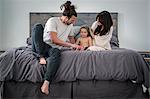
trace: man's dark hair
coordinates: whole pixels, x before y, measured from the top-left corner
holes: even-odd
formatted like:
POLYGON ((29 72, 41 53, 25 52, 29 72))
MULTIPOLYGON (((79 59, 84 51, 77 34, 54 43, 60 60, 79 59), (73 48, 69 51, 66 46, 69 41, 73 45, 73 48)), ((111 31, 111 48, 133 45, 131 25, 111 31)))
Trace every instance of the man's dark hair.
POLYGON ((77 14, 75 10, 75 6, 70 4, 72 3, 69 1, 67 1, 67 2, 61 5, 60 8, 62 10, 64 6, 64 8, 63 15, 69 17, 67 18, 71 18, 73 16, 77 17, 77 14))

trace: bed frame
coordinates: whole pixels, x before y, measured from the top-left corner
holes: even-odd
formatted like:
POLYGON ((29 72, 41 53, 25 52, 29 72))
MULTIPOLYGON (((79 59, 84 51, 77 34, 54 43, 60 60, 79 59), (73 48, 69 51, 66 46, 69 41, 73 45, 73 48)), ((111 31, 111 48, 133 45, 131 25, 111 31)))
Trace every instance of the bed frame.
MULTIPOLYGON (((0 98, 5 99, 52 99, 59 99, 57 98, 66 99, 91 99, 110 98, 119 99, 126 98, 124 99, 130 98, 148 99, 149 97, 148 91, 147 93, 143 93, 143 90, 141 84, 132 83, 130 80, 125 81, 121 81, 111 80, 105 81, 89 80, 85 81, 79 80, 78 79, 75 81, 62 81, 57 83, 53 83, 50 87, 50 94, 47 96, 41 93, 40 88, 42 84, 43 83, 39 82, 34 83, 29 81, 21 82, 10 80, 11 81, 0 82, 1 96, 0 98)), ((35 23, 40 23, 44 25, 46 21, 49 17, 58 16, 61 14, 59 13, 47 13, 31 12, 30 15, 30 22, 29 24, 30 28, 29 32, 31 33, 31 29, 35 23)), ((82 25, 87 24, 90 26, 93 21, 94 23, 97 13, 79 13, 78 16, 79 18, 76 25, 82 25)), ((117 22, 118 24, 117 16, 118 18, 118 13, 111 13, 113 18, 115 30, 114 30, 117 34, 117 27, 118 29, 117 22)))
POLYGON ((107 98, 119 99, 126 99, 130 98, 141 99, 147 99, 148 97, 148 95, 144 94, 142 89, 141 85, 135 84, 129 81, 123 82, 111 80, 112 81, 96 81, 92 80, 88 81, 83 81, 77 80, 79 81, 69 82, 61 82, 52 84, 50 88, 50 93, 48 96, 41 93, 40 89, 40 85, 41 87, 42 83, 36 83, 30 82, 28 81, 24 82, 8 81, 4 83, 4 87, 2 99, 31 99, 57 99, 61 98, 66 99, 99 99, 104 98, 109 99, 107 98))

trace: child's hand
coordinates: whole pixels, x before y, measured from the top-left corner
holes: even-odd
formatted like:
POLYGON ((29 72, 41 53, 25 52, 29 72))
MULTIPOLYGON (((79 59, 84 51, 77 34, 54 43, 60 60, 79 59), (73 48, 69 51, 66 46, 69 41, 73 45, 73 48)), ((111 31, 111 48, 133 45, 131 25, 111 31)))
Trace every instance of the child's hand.
POLYGON ((71 47, 76 50, 84 50, 84 47, 76 44, 72 44, 71 47))
POLYGON ((83 51, 84 49, 84 47, 83 46, 79 46, 75 49, 78 50, 79 50, 83 51))
POLYGON ((82 46, 80 46, 80 50, 82 50, 83 52, 84 48, 83 46, 82 46))

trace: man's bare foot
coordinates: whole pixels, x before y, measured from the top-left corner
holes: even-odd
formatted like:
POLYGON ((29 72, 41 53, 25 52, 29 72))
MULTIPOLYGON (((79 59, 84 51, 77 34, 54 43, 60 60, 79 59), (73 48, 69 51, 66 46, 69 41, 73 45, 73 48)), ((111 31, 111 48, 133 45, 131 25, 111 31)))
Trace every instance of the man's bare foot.
POLYGON ((46 61, 44 57, 41 57, 39 61, 40 64, 46 64, 46 61))
POLYGON ((42 93, 46 94, 47 96, 49 93, 49 81, 45 80, 41 88, 42 93))

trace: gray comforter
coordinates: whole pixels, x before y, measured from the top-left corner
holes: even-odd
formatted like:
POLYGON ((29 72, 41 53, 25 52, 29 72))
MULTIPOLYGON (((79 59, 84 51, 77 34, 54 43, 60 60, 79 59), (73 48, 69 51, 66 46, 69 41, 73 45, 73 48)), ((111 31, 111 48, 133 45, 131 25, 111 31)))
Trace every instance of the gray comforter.
MULTIPOLYGON (((68 50, 62 51, 61 61, 60 66, 57 72, 55 77, 54 82, 65 81, 74 81, 78 79, 83 80, 90 80, 94 79, 99 80, 120 80, 118 81, 133 80, 137 82, 137 83, 141 83, 145 85, 148 88, 150 84, 149 79, 150 70, 149 67, 145 62, 141 55, 140 55, 136 52, 131 50, 119 48, 108 51, 110 50, 102 51, 78 51, 68 50)), ((28 80, 34 82, 42 82, 44 73, 46 70, 46 66, 44 65, 40 65, 37 58, 34 56, 38 56, 36 53, 32 52, 30 47, 26 46, 28 47, 23 47, 7 51, 0 56, 0 81, 9 80, 23 81, 28 80)))

